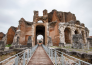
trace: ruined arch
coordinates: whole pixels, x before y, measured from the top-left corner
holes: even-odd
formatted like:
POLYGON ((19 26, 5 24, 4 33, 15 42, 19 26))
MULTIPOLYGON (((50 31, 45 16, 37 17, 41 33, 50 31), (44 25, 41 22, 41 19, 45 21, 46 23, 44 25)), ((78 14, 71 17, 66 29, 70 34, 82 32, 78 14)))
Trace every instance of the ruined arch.
POLYGON ((43 25, 38 25, 37 24, 36 29, 35 42, 35 46, 37 43, 37 37, 38 35, 42 35, 43 37, 43 43, 45 46, 45 26, 43 25))
POLYGON ((38 21, 36 22, 38 23, 45 23, 41 20, 40 20, 38 21))
POLYGON ((79 34, 79 32, 76 28, 75 33, 75 34, 79 34))
POLYGON ((71 43, 71 29, 67 27, 67 29, 66 27, 64 31, 65 37, 65 43, 67 44, 71 43))
POLYGON ((43 35, 39 34, 38 36, 37 34, 37 41, 38 45, 40 42, 42 45, 43 41, 43 35))

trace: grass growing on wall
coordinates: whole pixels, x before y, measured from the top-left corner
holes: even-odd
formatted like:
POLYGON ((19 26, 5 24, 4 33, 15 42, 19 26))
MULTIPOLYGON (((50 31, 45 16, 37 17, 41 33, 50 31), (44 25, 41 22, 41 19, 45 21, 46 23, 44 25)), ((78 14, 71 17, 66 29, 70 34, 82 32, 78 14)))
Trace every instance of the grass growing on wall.
POLYGON ((12 44, 8 44, 4 47, 10 47, 11 45, 12 44))

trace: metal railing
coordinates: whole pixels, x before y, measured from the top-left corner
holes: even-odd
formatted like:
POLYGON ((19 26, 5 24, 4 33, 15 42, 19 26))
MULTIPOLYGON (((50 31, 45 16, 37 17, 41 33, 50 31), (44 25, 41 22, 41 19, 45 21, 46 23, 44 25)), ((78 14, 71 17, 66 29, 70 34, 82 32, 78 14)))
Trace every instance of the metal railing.
POLYGON ((21 52, 10 57, 0 62, 0 65, 27 65, 33 54, 38 46, 38 43, 37 45, 31 48, 29 48, 21 52))
POLYGON ((74 57, 62 52, 50 47, 45 47, 47 46, 42 45, 44 49, 52 61, 54 65, 92 65, 92 64, 89 63, 74 57))

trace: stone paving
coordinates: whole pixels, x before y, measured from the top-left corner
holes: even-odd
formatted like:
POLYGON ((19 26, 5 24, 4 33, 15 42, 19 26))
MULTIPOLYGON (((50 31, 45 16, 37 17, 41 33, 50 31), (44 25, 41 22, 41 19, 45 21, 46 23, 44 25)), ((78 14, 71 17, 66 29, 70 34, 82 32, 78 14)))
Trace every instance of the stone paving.
POLYGON ((28 64, 29 65, 54 65, 47 54, 46 53, 44 49, 43 50, 42 46, 38 46, 38 47, 34 53, 28 64))

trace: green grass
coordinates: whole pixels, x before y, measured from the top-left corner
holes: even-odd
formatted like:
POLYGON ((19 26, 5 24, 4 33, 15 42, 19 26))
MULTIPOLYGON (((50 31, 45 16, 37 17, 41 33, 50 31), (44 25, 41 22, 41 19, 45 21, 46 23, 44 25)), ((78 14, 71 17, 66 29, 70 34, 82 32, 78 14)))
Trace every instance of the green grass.
POLYGON ((4 47, 10 47, 11 45, 12 44, 8 44, 4 47))
POLYGON ((92 48, 89 49, 92 50, 92 48))

